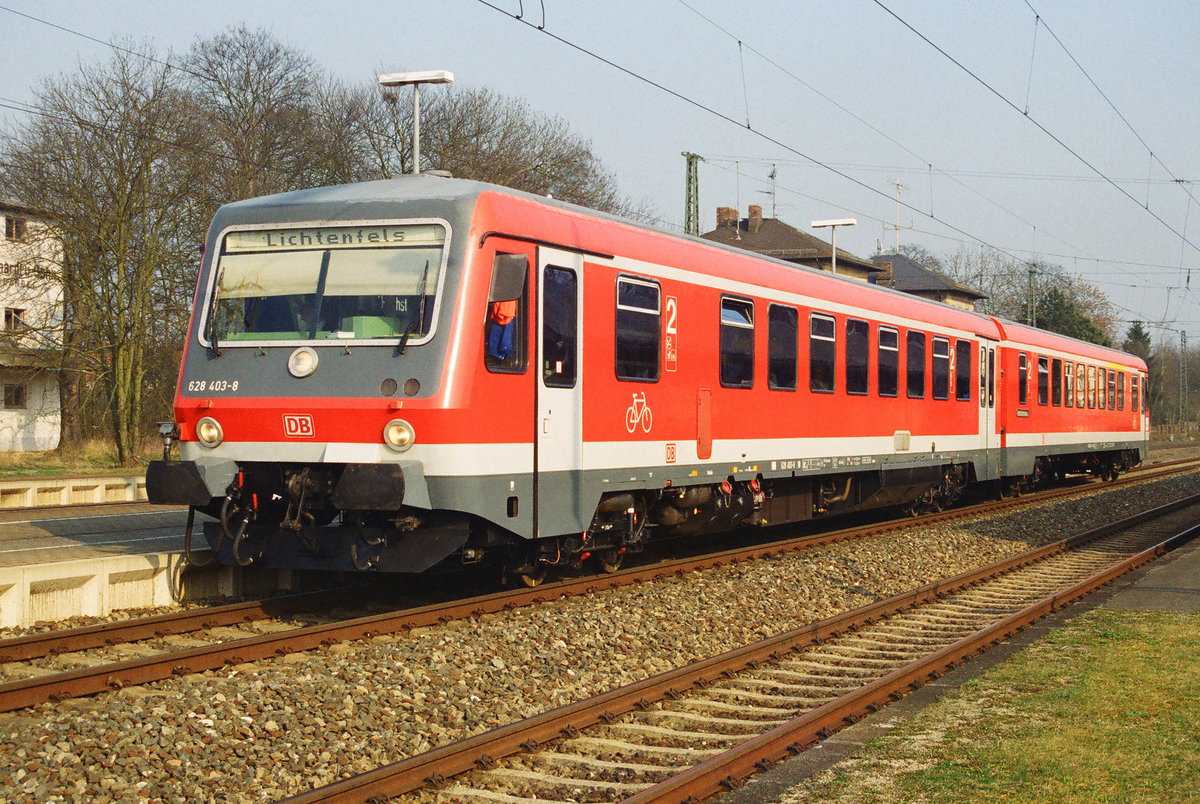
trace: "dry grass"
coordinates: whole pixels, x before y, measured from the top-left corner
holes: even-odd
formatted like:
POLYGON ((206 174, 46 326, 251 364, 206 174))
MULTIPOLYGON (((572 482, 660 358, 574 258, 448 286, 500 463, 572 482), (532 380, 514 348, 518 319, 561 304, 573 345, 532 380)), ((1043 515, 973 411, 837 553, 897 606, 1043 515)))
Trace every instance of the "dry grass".
POLYGON ((1149 612, 1116 612, 1100 609, 1084 615, 926 710, 891 734, 869 745, 861 756, 836 767, 805 784, 783 800, 791 804, 813 801, 892 802, 1200 802, 1200 616, 1149 612))
POLYGON ((133 465, 122 466, 118 461, 116 449, 109 440, 91 439, 80 444, 67 446, 59 450, 50 452, 0 452, 0 479, 88 474, 143 472, 148 461, 161 456, 161 448, 155 440, 146 440, 133 465))

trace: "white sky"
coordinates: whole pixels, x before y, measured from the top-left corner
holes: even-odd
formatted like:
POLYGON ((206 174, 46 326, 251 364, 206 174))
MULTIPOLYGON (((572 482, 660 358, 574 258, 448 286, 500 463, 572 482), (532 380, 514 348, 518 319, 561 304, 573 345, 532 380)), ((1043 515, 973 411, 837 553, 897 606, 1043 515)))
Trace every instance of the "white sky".
MULTIPOLYGON (((23 12, 95 38, 150 40, 163 55, 237 24, 265 28, 345 80, 370 81, 381 70, 450 69, 459 82, 525 98, 535 109, 563 119, 588 139, 627 195, 652 202, 666 225, 683 227, 685 149, 709 158, 700 168, 701 229, 713 228, 716 206, 771 205, 767 175, 777 165, 777 217, 804 230, 814 218, 857 217, 858 226, 839 230, 839 246, 864 256, 895 244, 895 179, 904 184, 901 237, 942 254, 975 237, 1025 260, 1032 252, 1104 288, 1123 315, 1200 332, 1200 270, 1195 294, 1184 288, 1188 268, 1200 268, 1200 252, 1181 240, 1187 215, 1188 239, 1200 246, 1200 208, 1190 209, 1189 189, 1200 200, 1200 3, 1167 0, 1151 4, 1109 0, 1028 0, 1045 24, 1024 0, 954 3, 918 0, 787 1, 733 4, 725 0, 489 0, 537 25, 553 34, 737 122, 722 119, 580 52, 475 0, 327 2, 84 2, 80 0, 0 0, 0 104, 31 101, 37 80, 107 58, 107 47, 12 13, 23 12), (1014 109, 889 15, 886 6, 1015 104, 1014 109), (1134 198, 1128 198, 1031 123, 1037 121, 1134 198), (1050 34, 1057 35, 1134 129, 1122 121, 1050 34), (861 185, 806 160, 806 156, 835 167, 861 185)), ((0 108, 5 125, 21 122, 23 114, 0 108)))

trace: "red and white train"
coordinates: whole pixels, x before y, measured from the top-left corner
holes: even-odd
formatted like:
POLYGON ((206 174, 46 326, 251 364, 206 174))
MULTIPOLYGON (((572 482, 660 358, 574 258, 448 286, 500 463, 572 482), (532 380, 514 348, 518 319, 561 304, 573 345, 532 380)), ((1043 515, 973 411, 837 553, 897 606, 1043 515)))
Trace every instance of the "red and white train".
POLYGON ((180 459, 154 462, 147 473, 151 501, 187 504, 216 518, 203 531, 221 561, 282 567, 418 572, 451 557, 470 562, 495 553, 519 576, 535 584, 549 567, 593 556, 609 569, 653 535, 699 533, 886 505, 941 506, 972 482, 1014 487, 1043 476, 1085 471, 1111 476, 1144 458, 1148 435, 1145 363, 1128 354, 692 238, 674 236, 567 204, 471 181, 419 176, 387 181, 313 189, 230 204, 218 211, 208 236, 168 439, 179 439, 180 459))

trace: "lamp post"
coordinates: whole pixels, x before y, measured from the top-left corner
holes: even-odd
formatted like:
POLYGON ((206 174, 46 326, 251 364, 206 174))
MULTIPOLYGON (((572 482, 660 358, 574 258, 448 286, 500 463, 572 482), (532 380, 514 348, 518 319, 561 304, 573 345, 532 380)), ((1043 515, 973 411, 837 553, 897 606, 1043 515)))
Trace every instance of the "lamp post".
POLYGON ((832 232, 832 263, 831 270, 832 274, 836 275, 836 232, 838 226, 851 226, 856 225, 857 221, 853 218, 845 218, 841 219, 817 220, 811 222, 811 228, 831 228, 832 232))
POLYGON ((454 79, 453 73, 445 70, 423 71, 391 73, 379 75, 378 80, 381 86, 388 87, 395 87, 407 85, 412 85, 414 102, 413 122, 414 138, 413 154, 414 162, 413 175, 420 173, 420 104, 419 85, 424 83, 435 84, 445 84, 452 83, 454 79))

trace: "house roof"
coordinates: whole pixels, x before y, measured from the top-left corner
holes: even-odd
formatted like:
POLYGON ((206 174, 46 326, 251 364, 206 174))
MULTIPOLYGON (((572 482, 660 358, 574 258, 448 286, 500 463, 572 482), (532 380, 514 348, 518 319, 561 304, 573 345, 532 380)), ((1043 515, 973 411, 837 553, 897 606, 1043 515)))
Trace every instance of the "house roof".
POLYGON ((8 213, 12 213, 26 217, 30 217, 39 218, 44 217, 45 213, 35 208, 8 198, 0 197, 0 214, 8 213))
POLYGON ((923 292, 952 293, 975 300, 987 298, 986 294, 961 284, 937 272, 922 267, 904 255, 894 253, 877 255, 872 259, 878 267, 890 263, 892 272, 892 281, 891 286, 895 289, 913 293, 923 292))
MULTIPOLYGON (((761 224, 755 229, 750 229, 748 218, 742 218, 736 227, 731 225, 721 226, 700 236, 704 239, 789 261, 807 260, 812 261, 828 260, 832 254, 831 245, 818 237, 797 229, 775 218, 761 218, 761 224)), ((838 248, 838 264, 852 265, 870 273, 882 270, 869 261, 838 248)))

